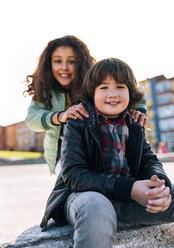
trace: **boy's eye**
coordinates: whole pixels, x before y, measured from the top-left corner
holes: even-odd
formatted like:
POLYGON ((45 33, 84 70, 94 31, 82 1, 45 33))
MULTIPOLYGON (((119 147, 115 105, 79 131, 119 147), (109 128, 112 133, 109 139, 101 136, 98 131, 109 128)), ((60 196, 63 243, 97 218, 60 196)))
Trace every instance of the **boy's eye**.
POLYGON ((125 86, 123 85, 118 85, 117 88, 125 88, 125 86))
POLYGON ((105 86, 101 86, 100 89, 107 89, 109 87, 105 86))

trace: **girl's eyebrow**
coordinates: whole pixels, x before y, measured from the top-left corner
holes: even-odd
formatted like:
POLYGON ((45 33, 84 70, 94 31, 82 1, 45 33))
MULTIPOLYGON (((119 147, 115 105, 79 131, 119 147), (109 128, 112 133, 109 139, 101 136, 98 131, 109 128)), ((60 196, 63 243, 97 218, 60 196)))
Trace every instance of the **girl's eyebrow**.
MULTIPOLYGON (((53 58, 62 58, 62 56, 60 55, 57 55, 53 56, 53 58)), ((68 58, 72 58, 76 59, 78 57, 72 56, 68 56, 68 58)))

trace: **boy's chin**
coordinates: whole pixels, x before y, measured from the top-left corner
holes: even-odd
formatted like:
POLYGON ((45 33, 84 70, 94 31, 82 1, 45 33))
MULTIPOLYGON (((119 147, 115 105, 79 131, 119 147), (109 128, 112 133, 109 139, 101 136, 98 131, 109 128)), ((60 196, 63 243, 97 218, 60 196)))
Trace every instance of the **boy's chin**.
POLYGON ((105 114, 103 115, 107 118, 117 118, 121 115, 119 114, 112 115, 108 114, 105 114))

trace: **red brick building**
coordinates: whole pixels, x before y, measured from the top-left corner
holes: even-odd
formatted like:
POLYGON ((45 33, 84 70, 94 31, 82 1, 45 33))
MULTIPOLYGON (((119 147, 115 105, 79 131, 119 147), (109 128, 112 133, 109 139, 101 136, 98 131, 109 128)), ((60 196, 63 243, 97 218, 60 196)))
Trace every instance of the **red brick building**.
POLYGON ((43 152, 43 141, 45 133, 43 132, 38 133, 33 131, 28 127, 24 121, 21 122, 9 125, 4 127, 0 126, 0 149, 3 150, 8 150, 27 151, 32 151, 43 152))

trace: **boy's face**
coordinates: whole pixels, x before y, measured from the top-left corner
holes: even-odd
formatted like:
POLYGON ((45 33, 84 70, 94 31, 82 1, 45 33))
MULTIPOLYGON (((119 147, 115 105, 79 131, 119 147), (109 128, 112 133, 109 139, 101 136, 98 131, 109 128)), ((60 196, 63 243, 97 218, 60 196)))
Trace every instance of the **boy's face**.
POLYGON ((97 87, 96 88, 94 94, 94 102, 97 109, 101 112, 108 118, 115 118, 119 117, 120 113, 122 113, 127 107, 129 103, 129 91, 127 85, 122 83, 122 84, 117 83, 112 77, 108 76, 107 76, 105 80, 97 87))

